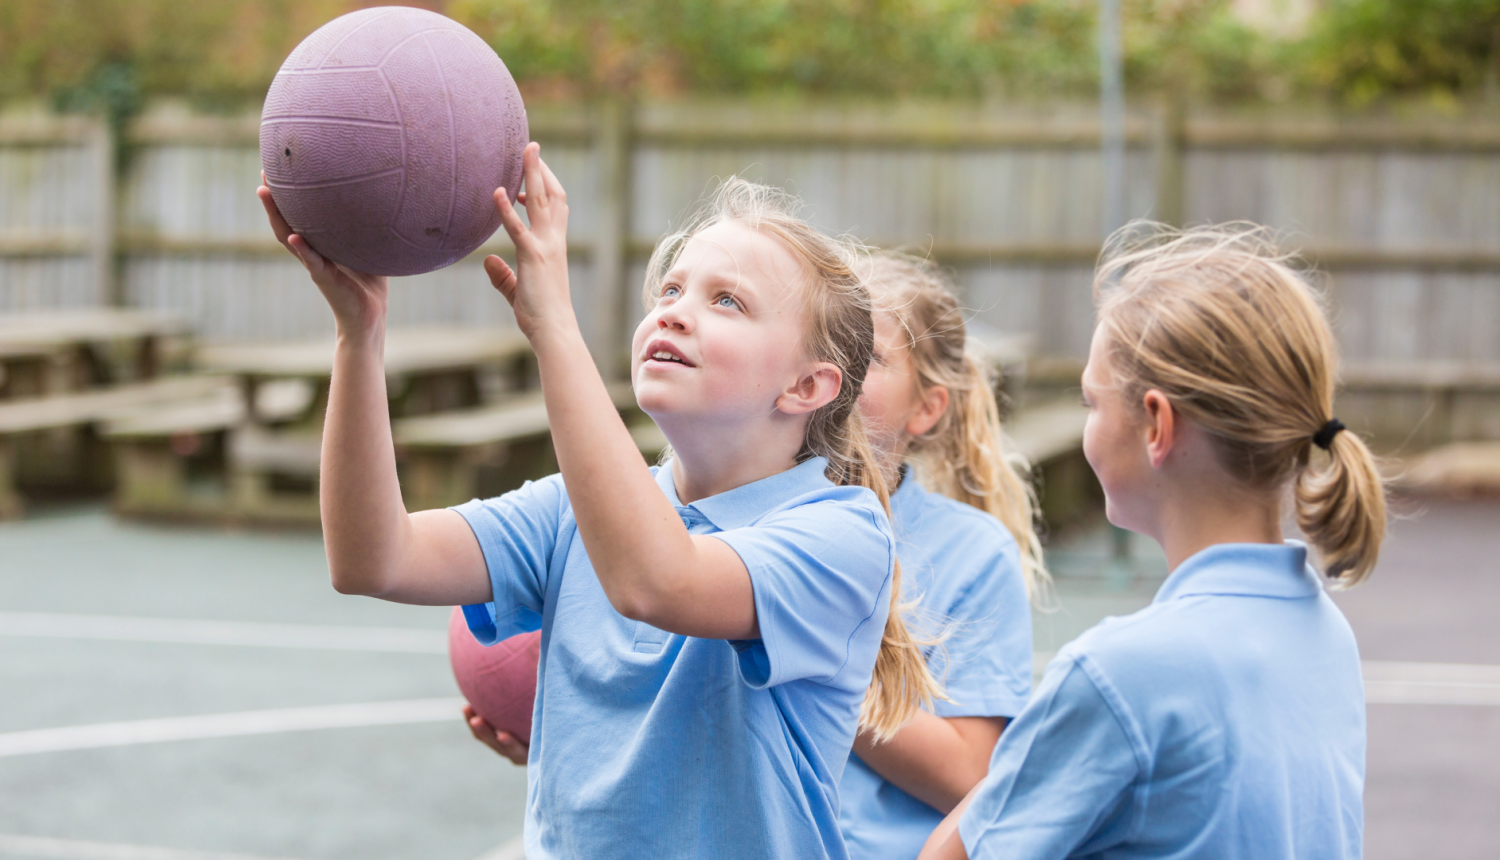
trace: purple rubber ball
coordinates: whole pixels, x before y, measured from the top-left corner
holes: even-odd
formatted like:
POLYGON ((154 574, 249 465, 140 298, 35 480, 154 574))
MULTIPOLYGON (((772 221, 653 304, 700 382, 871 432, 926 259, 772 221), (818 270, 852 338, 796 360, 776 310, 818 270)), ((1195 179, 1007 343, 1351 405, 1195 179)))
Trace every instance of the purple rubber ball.
POLYGON ((336 18, 309 35, 287 58, 269 88, 260 125, 261 159, 272 197, 292 228, 323 256, 356 271, 387 275, 415 275, 448 266, 475 251, 501 224, 491 196, 502 185, 514 201, 522 179, 522 153, 530 135, 522 98, 505 64, 485 42, 461 24, 429 10, 395 6, 364 9, 336 18))

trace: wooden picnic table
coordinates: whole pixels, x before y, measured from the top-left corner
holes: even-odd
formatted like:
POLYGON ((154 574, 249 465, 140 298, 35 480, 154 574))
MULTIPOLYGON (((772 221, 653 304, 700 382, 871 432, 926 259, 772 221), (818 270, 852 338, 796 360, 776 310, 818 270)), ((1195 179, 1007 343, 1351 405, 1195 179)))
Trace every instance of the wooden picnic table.
MULTIPOLYGON (((457 410, 395 420, 392 425, 401 476, 402 492, 410 511, 462 503, 477 496, 497 494, 558 470, 549 432, 549 419, 541 390, 521 392, 477 409, 457 410)), ((638 411, 631 384, 619 382, 606 386, 614 406, 635 426, 656 427, 638 411)), ((633 438, 652 440, 647 431, 632 429, 633 438)), ((666 443, 646 452, 654 457, 666 443)))
POLYGON ((1035 353, 1036 337, 1030 333, 1003 332, 976 321, 970 321, 967 325, 969 348, 993 369, 1000 397, 999 406, 1002 418, 1008 418, 1010 414, 1021 402, 1026 382, 1028 363, 1035 353))
MULTIPOLYGON (((318 510, 316 490, 322 429, 335 348, 332 336, 292 341, 203 345, 195 353, 199 369, 235 380, 229 399, 206 398, 111 422, 103 432, 115 447, 121 478, 116 499, 117 510, 130 514, 175 517, 211 517, 262 522, 317 522, 318 510), (217 468, 210 481, 203 469, 217 468)), ((392 419, 480 408, 524 387, 531 370, 531 350, 525 338, 515 329, 460 327, 398 327, 387 331, 384 361, 392 419)))
POLYGON ((162 372, 164 340, 188 336, 190 331, 187 322, 174 314, 120 308, 96 307, 71 309, 56 309, 0 314, 0 399, 60 394, 105 385, 146 380, 162 372))
MULTIPOLYGON (((531 350, 523 335, 514 329, 463 327, 399 327, 386 331, 385 368, 393 418, 480 405, 488 388, 519 388, 531 350)), ((311 387, 303 423, 320 426, 333 364, 335 343, 331 336, 294 341, 209 345, 198 348, 196 364, 204 370, 236 376, 242 381, 248 417, 256 423, 267 423, 257 395, 266 383, 281 380, 303 380, 311 387)))
POLYGON ((204 375, 159 377, 150 380, 43 397, 21 398, 0 401, 0 519, 19 515, 24 507, 16 484, 23 478, 33 483, 56 484, 73 488, 95 488, 108 483, 109 463, 98 448, 96 435, 84 431, 138 413, 155 414, 177 403, 199 401, 219 393, 234 394, 230 380, 204 375))

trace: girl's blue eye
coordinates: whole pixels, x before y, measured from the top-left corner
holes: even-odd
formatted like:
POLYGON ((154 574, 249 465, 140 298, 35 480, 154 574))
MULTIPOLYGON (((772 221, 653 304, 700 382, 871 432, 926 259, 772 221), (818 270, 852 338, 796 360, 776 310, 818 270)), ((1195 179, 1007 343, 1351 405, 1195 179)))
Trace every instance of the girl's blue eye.
POLYGON ((680 293, 680 289, 675 286, 667 286, 660 291, 659 299, 674 298, 680 293))
POLYGON ((720 297, 717 302, 719 306, 730 309, 734 309, 737 308, 737 304, 731 296, 726 295, 720 297))

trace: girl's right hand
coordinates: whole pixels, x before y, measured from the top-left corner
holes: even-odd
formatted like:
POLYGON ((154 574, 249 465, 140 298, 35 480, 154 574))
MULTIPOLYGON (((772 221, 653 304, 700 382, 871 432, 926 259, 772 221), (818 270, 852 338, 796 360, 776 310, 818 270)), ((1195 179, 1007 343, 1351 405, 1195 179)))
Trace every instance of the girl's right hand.
POLYGON ((266 210, 270 224, 278 240, 303 264, 331 307, 340 333, 364 333, 380 328, 384 322, 387 305, 387 277, 357 272, 327 260, 310 247, 304 238, 294 232, 275 204, 262 172, 262 184, 256 192, 266 210))

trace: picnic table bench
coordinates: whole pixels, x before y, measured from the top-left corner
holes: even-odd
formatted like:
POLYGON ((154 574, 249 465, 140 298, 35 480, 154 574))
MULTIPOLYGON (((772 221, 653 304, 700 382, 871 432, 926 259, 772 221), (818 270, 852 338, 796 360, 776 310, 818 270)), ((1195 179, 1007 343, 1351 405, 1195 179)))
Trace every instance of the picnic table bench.
MULTIPOLYGON (((119 514, 179 518, 224 518, 234 513, 236 494, 246 490, 236 484, 236 443, 242 444, 235 434, 251 427, 242 390, 228 378, 218 389, 203 396, 121 416, 105 424, 100 433, 114 448, 118 478, 114 504, 119 514)), ((292 419, 305 409, 305 399, 295 390, 270 388, 257 398, 257 413, 266 420, 292 419)), ((290 519, 306 518, 305 506, 291 509, 290 519)))
POLYGON ((161 372, 166 362, 167 343, 185 339, 189 332, 187 323, 176 315, 152 311, 99 307, 0 314, 0 399, 56 394, 104 385, 151 379, 161 372))
POLYGON ((18 516, 24 507, 16 485, 21 479, 67 479, 82 483, 105 482, 110 471, 106 452, 87 438, 80 442, 72 432, 92 427, 144 410, 159 410, 169 404, 214 396, 214 392, 230 392, 230 380, 209 376, 174 376, 110 387, 49 396, 0 401, 0 517, 18 516), (70 456, 36 457, 38 449, 60 445, 84 449, 70 456), (28 470, 18 468, 24 456, 28 470), (59 430, 67 435, 56 439, 59 430))
POLYGON ((967 341, 970 349, 993 370, 998 388, 997 394, 1002 418, 1021 401, 1027 377, 1027 368, 1036 346, 1036 337, 1029 333, 1003 332, 976 321, 967 323, 967 341))
MULTIPOLYGON (((393 431, 401 470, 403 494, 410 511, 457 504, 476 497, 492 496, 558 470, 551 446, 546 408, 541 391, 528 391, 486 407, 394 420, 393 431)), ((639 448, 644 440, 648 446, 655 440, 645 428, 655 429, 655 425, 638 413, 632 388, 626 382, 608 385, 613 404, 633 423, 632 434, 639 448)), ((643 450, 644 455, 655 456, 656 451, 643 450)))
MULTIPOLYGON (((523 335, 515 329, 462 327, 411 327, 387 330, 384 359, 392 415, 398 417, 475 406, 504 390, 523 387, 530 369, 531 348, 523 335)), ((309 424, 320 426, 333 365, 335 342, 329 336, 294 341, 207 345, 198 349, 194 361, 203 370, 231 375, 241 380, 250 420, 265 424, 255 410, 256 393, 265 384, 298 379, 312 390, 304 417, 309 424)))
MULTIPOLYGON (((121 478, 116 498, 117 510, 125 514, 174 518, 208 518, 259 522, 316 523, 318 518, 317 483, 323 421, 336 348, 332 337, 296 341, 206 345, 198 349, 195 360, 202 369, 234 379, 229 395, 113 422, 104 431, 116 448, 121 478)), ((532 374, 530 345, 516 330, 463 327, 392 328, 386 333, 385 365, 392 420, 462 409, 476 410, 525 385, 532 374)))

